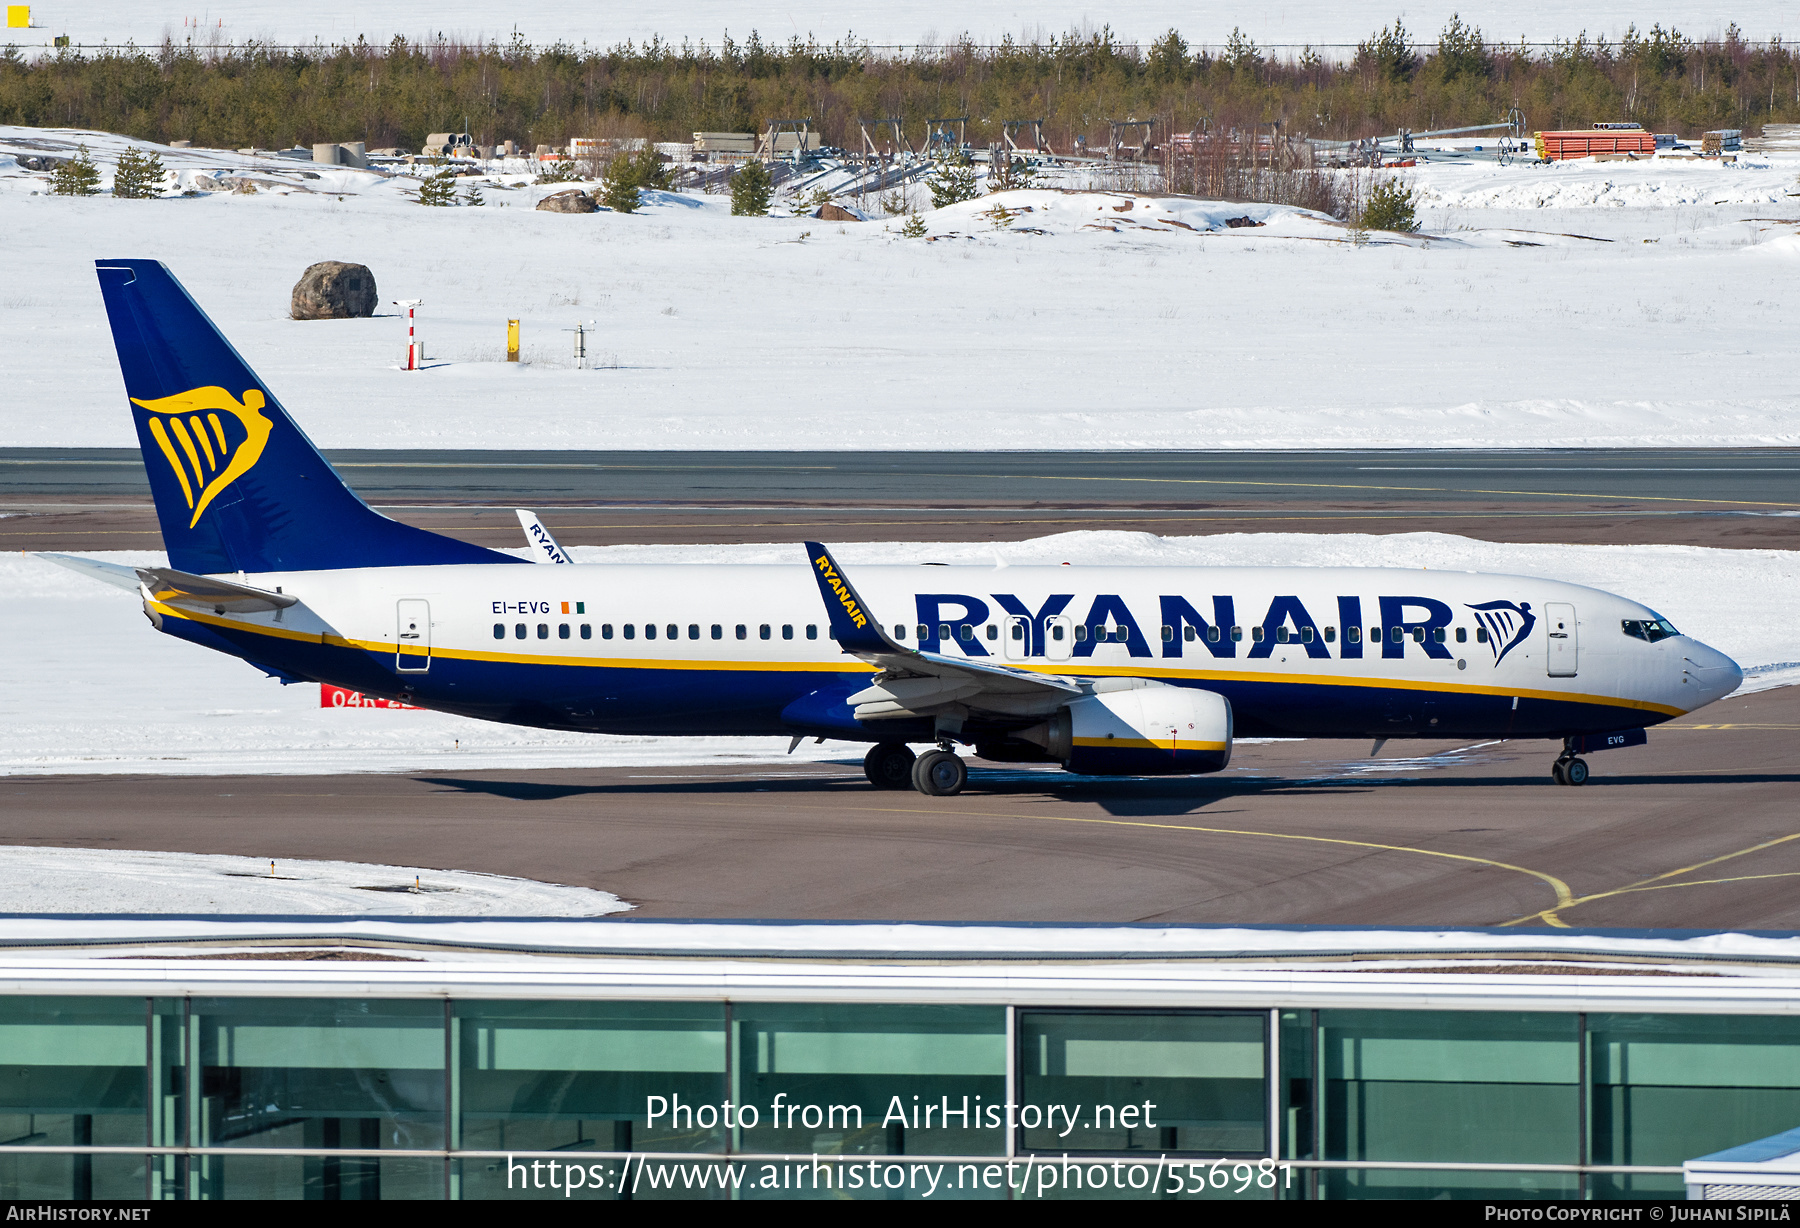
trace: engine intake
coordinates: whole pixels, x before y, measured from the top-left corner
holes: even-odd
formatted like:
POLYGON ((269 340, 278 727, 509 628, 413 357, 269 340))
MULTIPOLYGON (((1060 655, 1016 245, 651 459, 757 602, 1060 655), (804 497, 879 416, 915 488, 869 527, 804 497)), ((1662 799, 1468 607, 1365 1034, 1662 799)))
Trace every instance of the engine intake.
POLYGON ((1232 711, 1225 697, 1214 692, 1154 684, 1128 689, 1107 691, 1072 701, 1044 723, 1014 734, 1015 738, 1038 745, 1071 772, 1090 775, 1188 775, 1221 771, 1229 765, 1232 743, 1232 711))

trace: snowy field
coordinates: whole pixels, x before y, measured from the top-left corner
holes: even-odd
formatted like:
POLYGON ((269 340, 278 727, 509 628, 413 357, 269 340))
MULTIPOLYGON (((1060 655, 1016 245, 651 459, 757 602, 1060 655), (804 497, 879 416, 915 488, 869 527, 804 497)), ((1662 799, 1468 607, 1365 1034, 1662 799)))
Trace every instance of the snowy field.
POLYGON ((1294 0, 1254 9, 1218 3, 1172 4, 1165 0, 1116 0, 1103 6, 1080 3, 1027 4, 1006 0, 947 6, 936 0, 901 0, 873 7, 828 0, 790 0, 771 8, 729 0, 693 0, 668 10, 659 5, 542 0, 501 7, 455 0, 391 0, 378 4, 352 4, 339 0, 294 5, 265 0, 187 7, 127 0, 33 0, 33 29, 6 32, 22 46, 46 46, 55 35, 68 34, 78 43, 226 40, 301 43, 367 40, 384 44, 397 32, 415 40, 444 37, 506 42, 515 29, 535 43, 562 41, 599 47, 651 38, 706 40, 716 46, 726 30, 740 42, 755 28, 767 42, 815 36, 826 43, 846 36, 882 45, 947 42, 966 34, 979 43, 997 42, 1006 34, 1026 40, 1108 25, 1121 38, 1149 41, 1173 25, 1195 44, 1222 45, 1236 25, 1260 43, 1353 48, 1400 13, 1414 35, 1431 41, 1455 11, 1497 41, 1568 39, 1581 31, 1616 39, 1632 21, 1646 29, 1653 18, 1695 37, 1719 37, 1734 20, 1751 39, 1794 33, 1790 10, 1765 0, 1691 0, 1652 11, 1618 0, 1578 6, 1566 3, 1499 4, 1489 0, 1394 5, 1383 0, 1348 4, 1294 0))
MULTIPOLYGON (((702 763, 751 765, 785 760, 786 738, 672 739, 560 734, 490 724, 423 711, 321 709, 316 685, 281 686, 248 665, 154 633, 144 621, 137 599, 32 556, 0 555, 0 641, 15 647, 0 659, 0 774, 155 772, 177 774, 282 773, 615 766, 642 766, 647 780, 673 765, 702 763)), ((1746 691, 1800 681, 1800 631, 1768 611, 1800 609, 1800 551, 1727 550, 1672 546, 1501 545, 1434 533, 1384 536, 1249 534, 1177 539, 1122 532, 1081 532, 998 546, 927 543, 848 543, 837 551, 844 563, 905 562, 993 563, 997 553, 1011 563, 1423 567, 1537 575, 1583 583, 1644 601, 1688 633, 1732 655, 1747 670, 1746 691)), ((579 562, 796 562, 797 545, 758 546, 630 546, 571 549, 579 562)), ((860 760, 861 745, 804 743, 797 759, 860 760)), ((140 565, 162 562, 161 555, 110 553, 96 557, 140 565)))
POLYGON ((410 199, 416 180, 285 164, 253 195, 219 189, 253 160, 203 151, 166 151, 190 196, 148 201, 51 197, 5 151, 87 142, 104 164, 124 145, 117 137, 0 128, 0 334, 8 337, 0 445, 134 445, 92 262, 97 257, 157 257, 168 264, 317 441, 326 446, 789 449, 1739 445, 1800 443, 1800 299, 1800 160, 1423 167, 1408 173, 1425 197, 1424 234, 1357 244, 1340 224, 1287 208, 1152 199, 1135 193, 1016 192, 925 214, 932 241, 901 238, 897 221, 826 223, 805 217, 731 218, 725 197, 658 193, 640 214, 557 215, 531 209, 549 187, 489 185, 486 208, 424 209, 410 199), (287 318, 290 288, 308 264, 327 258, 368 263, 385 300, 419 298, 429 370, 400 371, 405 324, 390 306, 372 320, 294 322, 287 318), (575 370, 568 330, 591 321, 590 370, 575 370), (526 363, 503 362, 507 319, 522 319, 526 363), (986 212, 999 202, 1013 214, 998 227, 986 212))
POLYGON ((631 908, 608 892, 479 873, 332 861, 259 859, 233 856, 103 849, 0 846, 0 914, 224 914, 372 916, 527 916, 594 917, 631 908))

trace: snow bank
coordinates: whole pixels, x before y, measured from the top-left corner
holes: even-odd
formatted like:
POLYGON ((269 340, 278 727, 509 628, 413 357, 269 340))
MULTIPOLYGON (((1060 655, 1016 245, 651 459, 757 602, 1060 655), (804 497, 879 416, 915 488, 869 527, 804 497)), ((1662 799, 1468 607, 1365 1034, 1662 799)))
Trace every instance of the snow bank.
MULTIPOLYGON (((0 658, 0 774, 152 772, 174 774, 286 773, 715 764, 753 765, 787 761, 785 738, 635 738, 549 733, 418 711, 320 708, 315 685, 281 686, 252 667, 151 631, 134 597, 31 556, 0 555, 0 641, 18 648, 0 658)), ((1769 611, 1800 608, 1800 552, 1665 546, 1500 545, 1445 534, 1363 535, 1240 534, 1183 538, 1098 530, 1007 544, 849 543, 837 550, 847 565, 881 562, 1026 563, 1424 567, 1538 575, 1586 584, 1644 601, 1688 633, 1732 655, 1748 672, 1745 690, 1800 682, 1800 635, 1769 611)), ((580 562, 798 562, 798 545, 575 547, 580 562)), ((860 745, 806 742, 793 756, 799 761, 860 759, 860 745)), ((126 564, 162 563, 162 555, 115 553, 96 556, 126 564)))
POLYGON ((106 849, 0 846, 0 914, 226 914, 432 917, 526 916, 597 917, 631 908, 608 892, 480 873, 333 861, 247 858, 232 856, 106 849))

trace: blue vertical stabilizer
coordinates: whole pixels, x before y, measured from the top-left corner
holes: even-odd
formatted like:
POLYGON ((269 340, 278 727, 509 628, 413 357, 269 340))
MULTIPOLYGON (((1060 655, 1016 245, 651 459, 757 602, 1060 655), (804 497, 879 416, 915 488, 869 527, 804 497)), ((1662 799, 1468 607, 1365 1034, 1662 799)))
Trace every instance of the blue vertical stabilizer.
POLYGON ((393 521, 374 511, 349 489, 201 309, 160 262, 149 260, 101 260, 97 270, 170 564, 178 570, 199 574, 479 563, 518 563, 522 560, 393 521))

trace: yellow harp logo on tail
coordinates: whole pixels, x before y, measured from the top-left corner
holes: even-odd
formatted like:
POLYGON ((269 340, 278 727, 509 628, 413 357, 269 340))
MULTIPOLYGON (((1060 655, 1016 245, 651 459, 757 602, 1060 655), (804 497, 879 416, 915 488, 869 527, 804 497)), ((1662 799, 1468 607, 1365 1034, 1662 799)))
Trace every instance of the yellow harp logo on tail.
POLYGON ((261 412, 266 400, 260 389, 245 390, 241 403, 221 386, 208 386, 150 401, 130 398, 149 413, 148 429, 173 470, 192 514, 189 528, 194 527, 210 502, 229 484, 250 470, 261 456, 274 425, 261 412))

